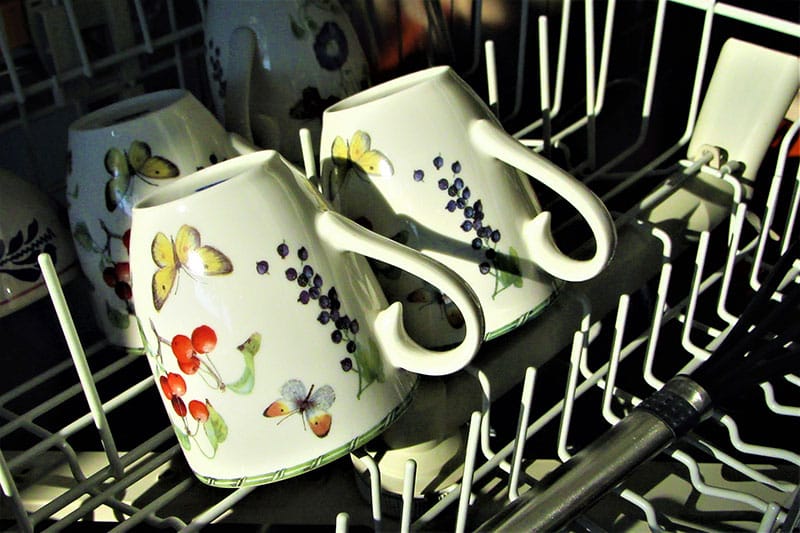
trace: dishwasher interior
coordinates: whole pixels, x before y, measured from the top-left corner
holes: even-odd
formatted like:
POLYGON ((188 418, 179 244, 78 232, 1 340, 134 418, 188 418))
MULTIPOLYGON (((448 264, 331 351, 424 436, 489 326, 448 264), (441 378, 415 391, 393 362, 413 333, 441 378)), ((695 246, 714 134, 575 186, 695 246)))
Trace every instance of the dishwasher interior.
MULTIPOLYGON (((166 529, 256 531, 334 530, 470 531, 484 523, 593 441, 676 375, 692 372, 706 361, 797 237, 795 222, 800 204, 798 70, 800 13, 795 2, 682 0, 634 1, 463 1, 419 1, 345 1, 357 28, 398 55, 393 70, 375 74, 376 80, 447 62, 485 99, 510 134, 587 184, 614 215, 619 240, 615 257, 602 274, 587 282, 567 283, 545 313, 510 333, 487 342, 467 369, 443 378, 422 378, 410 409, 380 437, 334 463, 298 477, 258 487, 223 489, 202 485, 187 467, 142 354, 109 345, 85 304, 87 285, 80 273, 62 279, 42 264, 50 295, 0 319, 4 373, 0 373, 0 528, 23 531, 166 529), (760 54, 795 57, 793 77, 778 89, 768 76, 751 74, 760 54), (425 12, 422 46, 404 48, 405 9, 425 12), (371 20, 376 7, 389 10, 388 25, 371 20)), ((209 106, 211 98, 203 38, 204 3, 164 0, 2 1, 0 81, 0 166, 32 182, 65 207, 66 127, 79 116, 119 99, 166 88, 184 87, 209 106)), ((569 531, 796 531, 800 526, 800 374, 790 372, 738 392, 693 429, 567 522, 569 531)), ((581 254, 589 235, 552 191, 536 187, 542 206, 552 211, 555 236, 563 250, 581 254)), ((800 264, 796 259, 771 303, 799 281, 800 264)))

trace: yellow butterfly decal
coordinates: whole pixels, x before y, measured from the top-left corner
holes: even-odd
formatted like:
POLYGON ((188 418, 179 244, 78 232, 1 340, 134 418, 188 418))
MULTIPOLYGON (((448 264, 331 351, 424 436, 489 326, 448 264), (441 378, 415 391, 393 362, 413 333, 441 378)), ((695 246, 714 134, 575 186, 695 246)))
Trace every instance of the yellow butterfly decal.
POLYGON ((175 284, 180 269, 185 270, 189 276, 212 276, 230 274, 233 270, 233 264, 226 255, 214 247, 201 245, 200 233, 193 226, 183 225, 179 229, 174 241, 161 232, 157 233, 151 244, 151 255, 158 268, 152 278, 152 295, 155 308, 160 311, 167 299, 175 284))
POLYGON ((107 183, 105 194, 106 206, 109 211, 114 211, 118 205, 124 202, 127 196, 133 176, 137 176, 147 183, 147 179, 163 179, 177 177, 180 172, 176 165, 164 157, 152 155, 152 151, 149 145, 145 142, 134 140, 127 152, 114 147, 107 151, 104 161, 106 170, 111 177, 107 183))
POLYGON ((337 136, 332 143, 331 154, 334 164, 331 187, 333 192, 339 191, 351 169, 361 178, 367 182, 367 175, 386 177, 392 176, 394 171, 391 161, 380 151, 371 149, 371 138, 365 131, 357 130, 352 136, 349 142, 345 141, 342 137, 337 136))

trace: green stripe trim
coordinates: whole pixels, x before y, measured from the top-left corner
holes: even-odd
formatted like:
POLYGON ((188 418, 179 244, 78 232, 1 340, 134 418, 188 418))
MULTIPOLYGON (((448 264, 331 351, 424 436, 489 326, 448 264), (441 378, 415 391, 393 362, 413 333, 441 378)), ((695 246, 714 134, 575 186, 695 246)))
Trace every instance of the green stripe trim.
POLYGON ((196 477, 202 482, 211 486, 229 488, 236 488, 266 484, 297 476, 332 462, 360 447, 380 434, 402 415, 410 404, 417 385, 416 381, 414 386, 404 400, 376 425, 365 433, 329 452, 303 463, 260 475, 229 479, 218 479, 205 476, 195 473, 196 477))
POLYGON ((484 340, 488 341, 503 335, 523 325, 528 321, 542 313, 545 309, 551 305, 558 295, 561 287, 564 283, 553 283, 553 291, 547 299, 534 308, 530 310, 503 326, 484 335, 484 340))

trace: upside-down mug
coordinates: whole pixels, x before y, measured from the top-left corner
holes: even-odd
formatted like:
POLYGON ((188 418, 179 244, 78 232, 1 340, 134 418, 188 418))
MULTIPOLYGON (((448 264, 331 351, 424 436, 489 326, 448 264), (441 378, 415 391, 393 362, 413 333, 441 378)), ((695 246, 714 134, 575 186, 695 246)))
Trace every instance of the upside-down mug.
POLYGON ((268 483, 301 474, 345 455, 382 432, 407 407, 416 384, 416 373, 439 375, 458 371, 472 359, 482 341, 484 326, 476 297, 460 278, 449 269, 418 252, 369 231, 332 210, 307 178, 275 151, 265 151, 233 158, 154 192, 133 208, 131 244, 132 278, 137 315, 152 372, 186 458, 195 475, 206 484, 229 487, 268 483), (387 302, 364 256, 369 256, 413 273, 450 295, 464 316, 467 332, 461 344, 447 351, 428 351, 412 341, 403 328, 401 304, 387 302))
MULTIPOLYGON (((320 173, 325 194, 338 211, 383 235, 405 243, 455 270, 476 292, 485 315, 487 340, 505 333, 540 313, 555 296, 559 281, 584 281, 600 273, 612 256, 616 241, 615 227, 605 206, 585 185, 508 135, 474 91, 450 67, 434 67, 375 86, 329 107, 323 115, 320 173), (555 191, 577 210, 591 230, 597 247, 591 259, 576 260, 559 251, 550 230, 551 213, 542 210, 526 175, 555 191)), ((463 323, 449 296, 390 266, 376 263, 374 267, 389 300, 405 302, 407 331, 424 345, 441 348, 459 340, 463 323)))
POLYGON ((128 259, 131 206, 152 190, 247 150, 246 144, 224 130, 211 112, 186 90, 164 90, 121 101, 87 114, 70 125, 68 136, 67 202, 71 231, 82 269, 93 289, 91 299, 98 325, 112 344, 128 348, 141 348, 140 335, 132 317, 134 312, 128 259))
POLYGON ((295 164, 302 161, 300 146, 296 141, 298 129, 308 128, 316 145, 319 140, 322 113, 325 107, 366 87, 369 77, 366 57, 346 12, 337 0, 310 1, 306 0, 209 0, 204 25, 207 64, 216 114, 227 128, 262 148, 277 150, 295 164))

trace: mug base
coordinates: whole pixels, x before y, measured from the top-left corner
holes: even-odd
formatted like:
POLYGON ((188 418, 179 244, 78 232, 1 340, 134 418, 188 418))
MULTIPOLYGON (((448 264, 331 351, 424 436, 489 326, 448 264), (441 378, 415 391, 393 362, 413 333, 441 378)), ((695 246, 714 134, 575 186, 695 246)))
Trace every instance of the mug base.
POLYGON ((295 477, 328 464, 349 454, 381 434, 405 412, 412 400, 419 381, 415 381, 414 385, 401 403, 394 408, 378 423, 367 431, 333 450, 314 458, 295 465, 283 468, 267 473, 235 478, 215 478, 194 472, 195 477, 204 484, 215 487, 228 488, 238 488, 268 484, 295 477))
POLYGON ((518 328, 539 315, 553 303, 558 296, 565 283, 564 281, 553 282, 553 290, 549 297, 534 308, 528 311, 506 324, 485 334, 484 341, 489 341, 512 331, 518 328))

